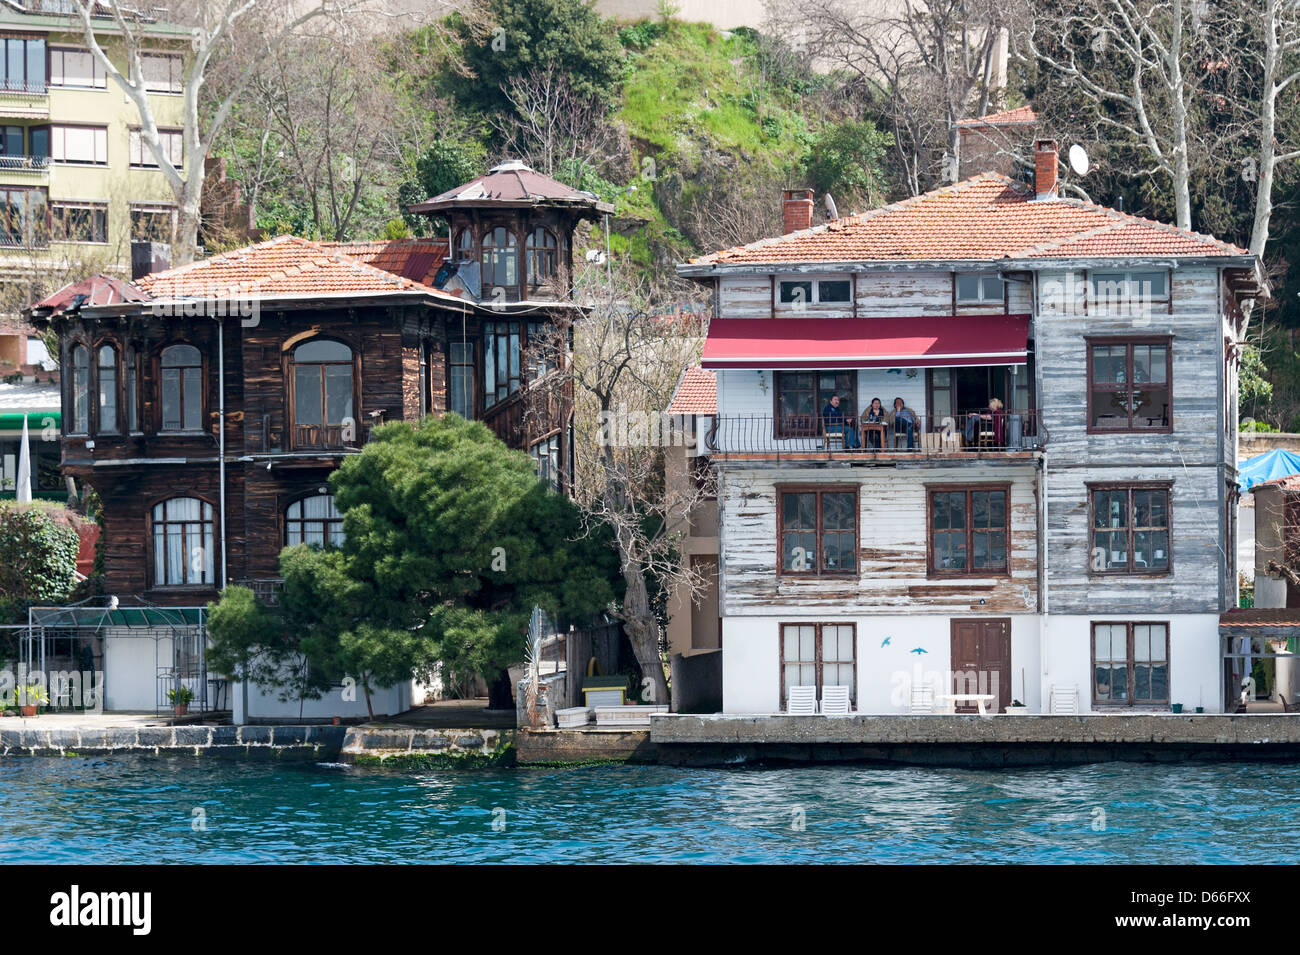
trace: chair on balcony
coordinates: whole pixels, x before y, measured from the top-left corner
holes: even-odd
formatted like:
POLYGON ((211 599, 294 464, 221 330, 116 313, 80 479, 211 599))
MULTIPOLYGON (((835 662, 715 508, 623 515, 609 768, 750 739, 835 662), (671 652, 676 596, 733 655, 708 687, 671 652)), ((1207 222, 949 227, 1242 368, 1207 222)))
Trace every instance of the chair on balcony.
POLYGON ((1054 684, 1050 687, 1049 696, 1049 712, 1053 715, 1075 715, 1079 714, 1078 689, 1076 684, 1054 684))
POLYGON ((909 710, 909 714, 932 714, 935 710, 936 697, 934 687, 931 682, 923 682, 918 684, 914 683, 911 687, 909 710))
POLYGON ((816 685, 812 686, 792 686, 788 688, 788 696, 786 712, 790 715, 815 715, 817 711, 817 704, 816 685))
POLYGON ((820 710, 823 715, 830 716, 845 716, 850 715, 850 688, 846 685, 828 685, 823 688, 820 710))

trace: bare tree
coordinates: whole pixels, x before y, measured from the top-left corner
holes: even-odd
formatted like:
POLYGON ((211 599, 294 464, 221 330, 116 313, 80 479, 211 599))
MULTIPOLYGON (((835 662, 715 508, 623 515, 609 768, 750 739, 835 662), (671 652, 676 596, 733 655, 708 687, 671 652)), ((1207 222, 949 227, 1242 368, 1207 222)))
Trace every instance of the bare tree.
POLYGON ((579 94, 554 63, 547 63, 502 86, 502 91, 513 109, 492 116, 491 122, 501 135, 506 152, 523 159, 540 172, 551 176, 576 162, 589 163, 602 173, 624 153, 617 128, 609 119, 607 108, 596 97, 579 94))
POLYGON ((1250 237, 1250 252, 1263 256, 1269 237, 1273 209, 1273 191, 1279 167, 1300 159, 1300 145, 1292 129, 1289 144, 1284 139, 1278 112, 1278 99, 1300 79, 1300 7, 1288 0, 1241 0, 1243 23, 1258 23, 1260 42, 1243 45, 1243 54, 1254 60, 1260 80, 1257 119, 1259 150, 1257 170, 1256 198, 1250 237))
POLYGON ((86 43, 104 69, 136 107, 140 119, 142 141, 147 144, 174 195, 178 210, 172 253, 173 264, 192 262, 197 246, 206 157, 234 105, 256 73, 262 61, 313 20, 328 19, 335 29, 337 41, 346 25, 346 15, 366 0, 310 0, 305 4, 289 0, 197 0, 172 13, 173 20, 192 29, 192 51, 185 65, 183 85, 183 152, 190 159, 184 171, 174 165, 159 136, 142 57, 149 45, 151 21, 122 0, 71 0, 86 43), (121 35, 125 50, 127 71, 124 75, 102 47, 98 33, 108 27, 121 35), (207 99, 204 88, 220 64, 230 68, 220 95, 207 99))

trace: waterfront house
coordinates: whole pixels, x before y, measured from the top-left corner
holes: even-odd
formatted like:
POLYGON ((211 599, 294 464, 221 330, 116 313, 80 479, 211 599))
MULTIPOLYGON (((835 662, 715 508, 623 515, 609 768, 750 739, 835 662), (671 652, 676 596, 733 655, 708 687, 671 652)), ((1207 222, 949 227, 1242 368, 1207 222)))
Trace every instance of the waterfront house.
MULTIPOLYGON (((451 411, 482 420, 510 445, 533 455, 542 477, 561 489, 569 481, 570 411, 558 402, 545 413, 523 413, 526 383, 550 370, 530 356, 530 345, 569 303, 562 284, 571 271, 572 234, 579 221, 608 212, 609 206, 517 163, 504 163, 476 180, 413 207, 446 223, 448 238, 356 243, 315 242, 287 235, 141 278, 110 304, 91 296, 94 278, 33 306, 32 321, 58 331, 62 373, 62 468, 65 475, 96 491, 102 507, 104 587, 125 606, 203 607, 229 583, 243 583, 274 600, 281 548, 297 543, 338 544, 344 531, 325 480, 347 455, 358 454, 375 424, 451 411)), ((161 699, 152 668, 184 667, 189 679, 200 680, 202 641, 182 622, 190 649, 174 664, 169 634, 117 635, 96 645, 110 709, 153 709, 161 699)), ((252 718, 280 712, 272 697, 236 692, 235 714, 252 718)), ((305 705, 308 717, 365 713, 363 699, 346 708, 331 700, 305 705)), ((375 704, 394 713, 412 703, 409 688, 398 687, 375 704)))
POLYGON ((1220 712, 1230 700, 1218 632, 1220 613, 1236 605, 1235 533, 1237 362, 1249 302, 1266 294, 1258 258, 1223 241, 1060 195, 1056 144, 1036 142, 1032 183, 989 172, 877 210, 812 227, 812 191, 788 190, 783 197, 785 234, 690 260, 677 271, 710 287, 715 304, 701 365, 716 372, 716 425, 708 440, 718 483, 723 711, 733 714, 786 711, 793 687, 847 686, 853 711, 894 714, 951 705, 964 712, 1024 702, 1030 712, 1168 712, 1175 703, 1220 712))

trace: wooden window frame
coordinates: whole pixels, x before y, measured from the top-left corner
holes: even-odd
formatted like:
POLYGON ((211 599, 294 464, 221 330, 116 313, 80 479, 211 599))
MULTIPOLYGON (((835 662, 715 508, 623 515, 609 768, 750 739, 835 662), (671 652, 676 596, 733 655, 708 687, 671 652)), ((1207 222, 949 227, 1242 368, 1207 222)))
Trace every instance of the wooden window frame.
POLYGON ((1119 621, 1093 620, 1089 622, 1090 670, 1090 695, 1092 707, 1105 710, 1134 709, 1168 706, 1172 698, 1171 627, 1169 620, 1149 620, 1119 621), (1134 631, 1137 626, 1159 626, 1164 628, 1165 651, 1164 662, 1168 672, 1166 684, 1168 696, 1162 700, 1145 700, 1139 701, 1134 698, 1136 660, 1134 631), (1126 661, 1127 699, 1122 702, 1112 700, 1098 701, 1096 691, 1096 670, 1097 664, 1095 631, 1098 626, 1120 626, 1126 626, 1126 661))
POLYGON ((851 374, 854 409, 853 414, 846 413, 846 423, 859 428, 857 416, 862 412, 856 408, 858 393, 858 370, 838 368, 819 370, 774 370, 772 391, 773 411, 773 440, 780 440, 820 436, 823 424, 821 419, 820 390, 816 377, 822 374, 851 374), (782 415, 780 401, 783 390, 781 384, 784 376, 810 373, 813 377, 813 410, 810 416, 812 420, 812 427, 806 431, 796 428, 789 428, 784 425, 785 416, 782 415))
MULTIPOLYGON (((157 384, 157 398, 155 414, 155 432, 160 435, 194 435, 208 433, 205 427, 207 404, 207 393, 208 357, 203 348, 191 341, 181 339, 167 342, 160 346, 154 356, 155 380, 157 384), (182 427, 177 429, 165 429, 163 365, 163 354, 167 349, 178 345, 188 345, 199 351, 199 425, 198 429, 188 429, 184 427, 186 403, 185 399, 184 376, 181 376, 180 389, 180 416, 182 427)), ((181 369, 196 367, 191 365, 173 366, 181 369)))
MULTIPOLYGON (((1088 528, 1087 553, 1088 574, 1092 577, 1164 577, 1172 575, 1174 566, 1173 541, 1173 481, 1147 481, 1143 482, 1089 482, 1085 484, 1088 504, 1087 510, 1088 528), (1135 490, 1159 490, 1165 493, 1166 533, 1166 567, 1161 569, 1137 570, 1133 568, 1134 558, 1133 494, 1135 490), (1098 491, 1126 491, 1126 536, 1128 567, 1123 570, 1094 570, 1092 556, 1096 547, 1095 538, 1095 505, 1094 494, 1098 491)), ((1154 528, 1147 527, 1141 529, 1150 531, 1154 528)))
POLYGON ((482 334, 476 336, 467 332, 460 341, 450 340, 446 343, 446 386, 445 411, 449 412, 454 411, 453 403, 455 368, 469 368, 469 420, 476 420, 480 413, 481 401, 485 396, 479 394, 477 389, 482 382, 480 371, 482 334), (455 361, 453 348, 460 345, 468 346, 469 354, 467 361, 455 361))
POLYGON ((92 378, 92 370, 94 362, 93 347, 83 340, 75 340, 70 343, 68 358, 68 368, 71 373, 68 377, 68 406, 71 410, 69 421, 68 435, 89 437, 92 432, 92 414, 94 386, 92 378), (86 355, 85 376, 85 406, 84 427, 77 427, 84 422, 79 422, 76 408, 77 392, 77 367, 76 362, 78 349, 83 349, 86 355))
POLYGON ((296 450, 337 451, 360 442, 359 351, 351 341, 332 335, 315 335, 295 341, 284 350, 284 375, 286 386, 286 416, 290 446, 296 450), (317 444, 299 439, 299 427, 296 417, 296 371, 300 365, 321 367, 321 423, 318 427, 321 439, 317 444), (344 366, 350 367, 351 377, 350 386, 353 412, 351 416, 356 436, 352 442, 346 441, 343 434, 347 421, 334 426, 327 422, 327 396, 325 366, 344 366), (312 361, 296 362, 295 351, 305 345, 322 341, 336 343, 348 349, 351 355, 348 360, 312 361), (338 428, 340 438, 335 442, 329 440, 329 431, 338 428))
MULTIPOLYGON (((217 504, 202 495, 186 489, 182 489, 172 494, 150 500, 145 510, 146 518, 147 579, 151 590, 183 591, 198 592, 215 590, 218 586, 220 551, 222 544, 220 538, 220 524, 217 504), (197 500, 211 510, 212 564, 212 580, 198 583, 167 583, 159 581, 156 556, 155 528, 159 525, 154 516, 154 509, 159 505, 165 505, 168 501, 185 498, 197 500)), ((191 521, 164 521, 163 526, 174 523, 183 524, 195 523, 191 521)), ((205 523, 200 509, 200 525, 205 523)), ((186 549, 186 561, 192 551, 186 549)))
POLYGON ((50 201, 50 242, 107 245, 109 236, 109 208, 106 202, 59 199, 50 201), (59 215, 74 211, 88 212, 92 214, 92 238, 69 237, 66 227, 68 221, 59 215), (102 232, 97 228, 102 223, 102 232), (56 224, 62 227, 56 230, 56 224))
POLYGON ((100 339, 92 349, 92 361, 94 373, 92 385, 93 403, 93 428, 96 435, 119 437, 126 433, 125 422, 125 410, 122 399, 124 371, 123 351, 118 343, 110 339, 100 339), (105 367, 111 367, 113 374, 114 428, 105 430, 102 418, 102 404, 101 374, 105 367), (109 348, 113 354, 111 366, 104 366, 101 361, 101 351, 105 348, 109 348))
POLYGON ((1001 277, 999 271, 965 271, 952 273, 953 291, 953 300, 954 306, 978 306, 1001 305, 1005 308, 1007 289, 1007 280, 1001 277), (972 299, 963 299, 959 294, 960 279, 969 276, 976 276, 979 280, 979 297, 972 299), (998 279, 1002 292, 997 298, 987 299, 983 297, 984 289, 984 281, 987 277, 998 279))
MULTIPOLYGON (((1085 336, 1086 370, 1086 431, 1090 435, 1141 434, 1167 434, 1173 432, 1175 419, 1173 369, 1173 335, 1123 335, 1118 336, 1085 336), (1166 385, 1169 397, 1167 415, 1168 424, 1157 427, 1138 428, 1133 426, 1134 416, 1130 410, 1128 428, 1098 428, 1094 422, 1094 410, 1093 349, 1098 346, 1126 346, 1126 391, 1135 392, 1133 376, 1133 347, 1141 345, 1166 347, 1166 385)), ((1107 392, 1120 390, 1106 388, 1107 392)))
MULTIPOLYGON (((307 500, 319 497, 335 497, 332 493, 327 492, 323 494, 317 489, 296 495, 284 505, 281 511, 282 532, 281 537, 284 546, 298 546, 289 543, 289 530, 291 525, 298 524, 300 537, 305 537, 305 527, 309 524, 323 524, 325 543, 323 548, 339 547, 330 542, 330 526, 337 524, 341 533, 343 525, 343 518, 309 518, 303 517, 291 518, 288 511, 296 505, 301 505, 307 500)), ((306 540, 301 540, 298 544, 305 544, 306 540)))
POLYGON ((861 525, 861 486, 857 484, 777 484, 775 488, 776 498, 776 566, 777 576, 795 579, 850 579, 858 577, 860 572, 859 550, 862 542, 861 525), (812 493, 817 494, 815 524, 815 550, 817 567, 808 571, 785 570, 784 565, 784 517, 783 496, 788 493, 812 493), (850 570, 826 571, 821 569, 823 534, 824 530, 822 498, 825 493, 849 493, 853 495, 854 531, 853 566, 850 570))
POLYGON ((525 234, 524 241, 524 253, 523 257, 525 266, 524 285, 531 290, 542 289, 560 273, 560 241, 555 231, 544 225, 536 225, 525 234), (539 261, 550 260, 551 268, 538 278, 539 271, 536 267, 539 261), (534 243, 539 233, 543 233, 543 241, 548 235, 553 243, 550 247, 534 243))
POLYGON ((925 484, 926 534, 926 561, 928 578, 1009 578, 1011 574, 1012 546, 1011 527, 1011 483, 992 483, 925 484), (1000 571, 986 568, 976 570, 969 567, 973 559, 973 536, 976 530, 971 523, 971 492, 1003 492, 1006 497, 1004 512, 1004 530, 1006 545, 1006 567, 1000 571), (934 493, 958 493, 966 494, 966 517, 965 540, 968 569, 957 571, 935 567, 934 534, 934 493))
POLYGON ((813 664, 816 678, 817 697, 820 702, 824 686, 823 679, 823 626, 849 627, 852 632, 852 645, 853 649, 852 666, 853 677, 850 686, 850 711, 857 711, 858 649, 858 635, 855 622, 819 621, 795 621, 787 620, 778 622, 778 665, 780 686, 779 705, 781 712, 786 711, 788 704, 785 671, 786 667, 785 650, 785 628, 789 626, 811 626, 815 628, 813 664))

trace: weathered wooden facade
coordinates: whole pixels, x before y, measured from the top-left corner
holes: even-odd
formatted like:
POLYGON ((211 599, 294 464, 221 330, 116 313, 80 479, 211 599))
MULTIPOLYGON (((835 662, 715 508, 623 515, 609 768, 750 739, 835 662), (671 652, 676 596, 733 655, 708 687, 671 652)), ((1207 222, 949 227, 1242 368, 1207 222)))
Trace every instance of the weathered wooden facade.
POLYGON ((1055 146, 1037 144, 1037 179, 1027 187, 990 173, 880 210, 811 228, 809 195, 786 193, 787 235, 693 260, 678 271, 713 286, 716 310, 702 364, 717 371, 717 425, 709 440, 719 482, 724 710, 766 713, 784 708, 789 685, 849 685, 860 712, 900 713, 934 696, 982 692, 998 707, 1019 699, 1033 712, 1072 707, 1103 712, 1168 709, 1174 702, 1219 711, 1226 700, 1218 614, 1235 605, 1236 367, 1245 301, 1264 292, 1258 260, 1225 243, 1058 196, 1055 146))

